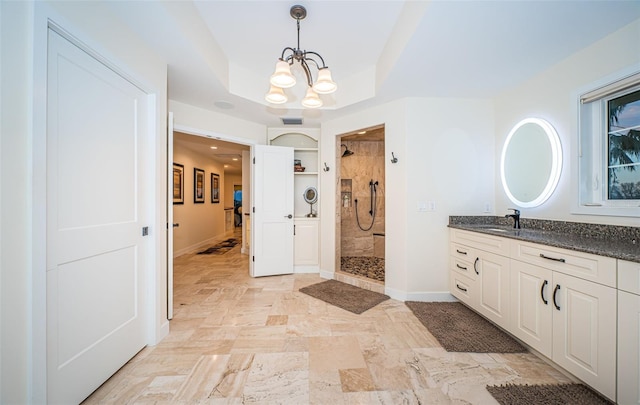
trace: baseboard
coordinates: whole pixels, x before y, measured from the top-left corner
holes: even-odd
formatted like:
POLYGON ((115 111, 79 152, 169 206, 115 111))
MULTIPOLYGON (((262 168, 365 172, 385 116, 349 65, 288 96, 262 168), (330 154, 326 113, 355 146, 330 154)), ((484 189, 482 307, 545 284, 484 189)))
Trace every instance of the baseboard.
POLYGON ((319 273, 319 267, 317 266, 294 266, 294 274, 311 273, 319 273))
POLYGON ((336 273, 323 270, 320 270, 319 274, 321 278, 329 280, 331 280, 335 278, 335 274, 336 273))
POLYGON ((227 239, 228 235, 224 234, 222 235, 216 236, 200 242, 196 244, 186 247, 176 251, 174 251, 173 256, 175 258, 182 255, 190 253, 203 247, 208 245, 212 245, 227 239))
POLYGON ((455 302, 458 300, 448 292, 407 292, 387 287, 385 287, 385 294, 389 296, 390 298, 405 302, 406 301, 433 302, 455 302))

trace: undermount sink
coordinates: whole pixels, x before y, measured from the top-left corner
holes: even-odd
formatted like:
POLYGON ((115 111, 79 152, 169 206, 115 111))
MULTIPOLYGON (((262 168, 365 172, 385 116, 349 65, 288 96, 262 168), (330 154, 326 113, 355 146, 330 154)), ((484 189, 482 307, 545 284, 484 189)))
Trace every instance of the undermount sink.
POLYGON ((508 232, 509 230, 504 229, 500 228, 483 228, 488 231, 501 232, 508 232))

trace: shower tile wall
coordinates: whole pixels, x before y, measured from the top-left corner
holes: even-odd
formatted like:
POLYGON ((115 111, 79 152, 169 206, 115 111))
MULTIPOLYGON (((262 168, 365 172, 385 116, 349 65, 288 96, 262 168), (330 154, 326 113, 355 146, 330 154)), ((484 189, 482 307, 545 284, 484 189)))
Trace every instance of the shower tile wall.
POLYGON ((354 151, 353 155, 341 158, 340 179, 351 179, 351 197, 347 208, 341 203, 341 256, 374 256, 374 233, 384 233, 385 213, 384 197, 385 189, 384 141, 343 141, 349 150, 354 151), (355 217, 355 199, 358 199, 358 212, 361 226, 366 229, 371 223, 372 218, 369 213, 371 206, 369 183, 372 179, 379 182, 377 189, 376 208, 376 217, 372 230, 364 231, 358 228, 355 217))

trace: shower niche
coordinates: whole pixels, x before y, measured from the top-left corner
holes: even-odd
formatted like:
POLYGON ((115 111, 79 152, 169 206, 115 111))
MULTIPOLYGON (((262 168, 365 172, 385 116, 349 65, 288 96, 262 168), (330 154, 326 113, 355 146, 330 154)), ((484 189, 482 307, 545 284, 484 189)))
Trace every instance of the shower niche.
POLYGON ((352 179, 341 179, 341 197, 340 201, 343 208, 347 208, 351 207, 352 203, 352 179))
POLYGON ((319 272, 319 202, 322 195, 319 185, 318 177, 319 169, 318 148, 319 130, 299 128, 294 130, 287 128, 268 128, 268 140, 270 145, 292 147, 294 154, 294 160, 291 164, 291 171, 294 182, 294 271, 299 273, 306 272, 319 272), (313 204, 308 203, 309 190, 314 190, 315 200, 313 204))

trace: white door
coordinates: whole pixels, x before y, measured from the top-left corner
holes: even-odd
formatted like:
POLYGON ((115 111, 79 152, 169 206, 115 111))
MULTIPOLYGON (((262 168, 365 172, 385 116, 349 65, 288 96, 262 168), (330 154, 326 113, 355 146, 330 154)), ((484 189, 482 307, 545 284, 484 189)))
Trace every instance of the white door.
POLYGON ((143 236, 143 227, 151 223, 146 207, 152 202, 145 181, 151 160, 149 150, 147 96, 139 89, 109 68, 56 33, 49 30, 47 102, 47 402, 71 404, 82 401, 145 346, 145 293, 148 283, 145 277, 151 238, 143 236))
POLYGON ((253 234, 252 253, 253 266, 252 273, 254 277, 293 273, 293 216, 294 212, 293 189, 293 163, 294 159, 293 148, 276 146, 254 145, 254 187, 252 221, 253 234))
MULTIPOLYGON (((180 224, 174 224, 173 219, 173 214, 174 186, 176 182, 173 165, 173 136, 174 126, 173 113, 169 112, 168 116, 167 151, 167 171, 168 175, 167 184, 167 237, 167 317, 170 321, 173 317, 173 230, 174 226, 178 226, 180 224)), ((179 189, 178 194, 183 193, 183 184, 179 189)))

